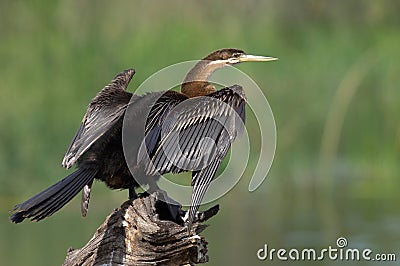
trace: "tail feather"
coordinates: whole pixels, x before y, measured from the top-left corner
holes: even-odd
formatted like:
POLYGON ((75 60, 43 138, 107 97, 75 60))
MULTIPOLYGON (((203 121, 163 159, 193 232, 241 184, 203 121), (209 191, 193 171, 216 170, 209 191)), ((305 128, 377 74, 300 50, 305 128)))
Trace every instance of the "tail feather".
POLYGON ((26 217, 33 221, 39 221, 50 216, 61 208, 66 204, 87 184, 93 181, 95 174, 96 176, 97 171, 93 169, 79 169, 74 172, 60 181, 43 191, 22 203, 14 207, 10 220, 15 223, 21 223, 26 217))
POLYGON ((76 182, 71 182, 69 186, 65 186, 54 195, 43 201, 41 205, 32 213, 32 215, 44 218, 50 216, 55 212, 61 208, 75 196, 85 185, 87 181, 85 177, 91 173, 83 172, 80 178, 76 179, 76 182))

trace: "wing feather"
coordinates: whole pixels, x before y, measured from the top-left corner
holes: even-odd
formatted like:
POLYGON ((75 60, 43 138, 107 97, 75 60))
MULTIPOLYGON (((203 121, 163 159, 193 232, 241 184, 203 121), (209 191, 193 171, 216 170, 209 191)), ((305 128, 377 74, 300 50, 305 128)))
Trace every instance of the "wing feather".
POLYGON ((151 121, 151 126, 157 125, 157 130, 149 129, 150 134, 146 135, 146 140, 152 144, 149 155, 151 162, 146 164, 146 174, 151 175, 163 174, 168 172, 177 173, 185 171, 192 171, 192 182, 193 190, 189 215, 189 224, 191 224, 206 192, 222 161, 225 157, 233 141, 242 131, 245 118, 245 98, 243 90, 240 86, 235 85, 216 92, 204 97, 199 97, 181 100, 173 103, 160 103, 164 108, 158 106, 154 112, 158 114, 157 121, 151 121))
POLYGON ((80 126, 76 132, 69 146, 63 159, 62 164, 65 168, 70 168, 80 157, 86 151, 100 138, 105 134, 121 119, 122 119, 128 104, 133 94, 125 91, 134 73, 134 69, 129 69, 120 73, 106 86, 101 90, 91 102, 80 126))
POLYGON ((236 136, 242 134, 245 117, 245 105, 246 101, 242 87, 234 85, 203 97, 188 98, 176 92, 165 93, 153 106, 146 124, 146 139, 147 157, 141 152, 140 159, 145 166, 145 174, 150 175, 158 175, 170 172, 175 173, 186 171, 192 171, 192 181, 193 189, 191 206, 189 212, 189 224, 191 224, 204 196, 220 165, 236 136))
MULTIPOLYGON (((226 88, 204 97, 200 97, 192 98, 177 102, 168 106, 157 124, 160 125, 156 133, 158 140, 151 150, 152 154, 149 154, 152 162, 146 166, 146 173, 150 175, 163 174, 169 172, 178 173, 184 171, 192 171, 204 168, 216 155, 214 150, 213 155, 209 147, 211 139, 218 147, 217 141, 223 131, 228 131, 227 137, 232 142, 237 134, 235 118, 239 117, 244 122, 244 112, 245 100, 243 90, 239 85, 234 86, 226 88)), ((154 144, 154 137, 155 129, 152 136, 145 136, 154 144)))

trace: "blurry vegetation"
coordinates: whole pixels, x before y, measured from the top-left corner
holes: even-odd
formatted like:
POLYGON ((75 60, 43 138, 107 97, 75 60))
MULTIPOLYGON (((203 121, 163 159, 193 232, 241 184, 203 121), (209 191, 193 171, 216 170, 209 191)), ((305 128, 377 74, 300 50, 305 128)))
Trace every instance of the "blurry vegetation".
MULTIPOLYGON (((61 263, 69 246, 79 247, 88 240, 105 217, 127 197, 127 192, 110 192, 101 184, 95 184, 88 218, 80 219, 78 198, 51 218, 39 223, 8 224, 8 209, 63 177, 67 173, 60 165, 61 159, 85 111, 89 100, 119 71, 133 66, 137 72, 129 88, 133 90, 154 72, 174 63, 200 58, 217 48, 236 47, 251 53, 280 57, 278 63, 238 65, 263 88, 275 115, 278 140, 275 160, 268 178, 255 193, 247 193, 249 177, 244 176, 237 187, 218 201, 222 208, 221 213, 210 222, 212 226, 206 232, 210 245, 211 265, 263 265, 256 258, 256 251, 266 243, 273 247, 326 247, 335 243, 336 237, 345 235, 352 246, 373 248, 376 252, 396 252, 400 244, 399 212, 400 134, 400 48, 400 1, 360 1, 275 0, 265 1, 158 1, 11 1, 0 1, 0 90, 0 257, 3 265, 53 265, 61 263)), ((256 126, 251 118, 247 125, 250 130, 256 126)))

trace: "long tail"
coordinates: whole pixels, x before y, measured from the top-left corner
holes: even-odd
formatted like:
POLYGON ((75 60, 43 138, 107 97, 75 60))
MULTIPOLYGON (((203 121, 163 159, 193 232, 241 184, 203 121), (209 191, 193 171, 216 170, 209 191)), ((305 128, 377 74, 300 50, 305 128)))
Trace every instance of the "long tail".
POLYGON ((95 169, 79 169, 74 172, 60 181, 43 191, 22 203, 15 206, 13 210, 14 213, 11 215, 10 220, 15 223, 21 223, 25 218, 29 218, 32 221, 39 221, 50 216, 61 208, 66 204, 78 193, 82 190, 84 186, 92 182, 97 172, 95 169))

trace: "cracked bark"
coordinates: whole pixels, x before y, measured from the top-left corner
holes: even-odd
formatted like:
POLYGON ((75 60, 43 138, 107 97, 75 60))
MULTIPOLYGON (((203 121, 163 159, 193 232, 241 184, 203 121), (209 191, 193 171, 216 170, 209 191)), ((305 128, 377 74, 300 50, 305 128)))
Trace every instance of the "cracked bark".
POLYGON ((152 196, 147 196, 133 200, 129 200, 122 204, 120 208, 113 211, 100 226, 92 237, 85 246, 79 249, 69 249, 65 260, 62 266, 91 265, 193 265, 208 262, 207 247, 207 241, 198 234, 208 226, 202 223, 214 215, 218 212, 218 205, 198 215, 197 220, 193 225, 191 233, 188 232, 188 228, 167 220, 160 220, 156 206, 156 199, 152 196))

